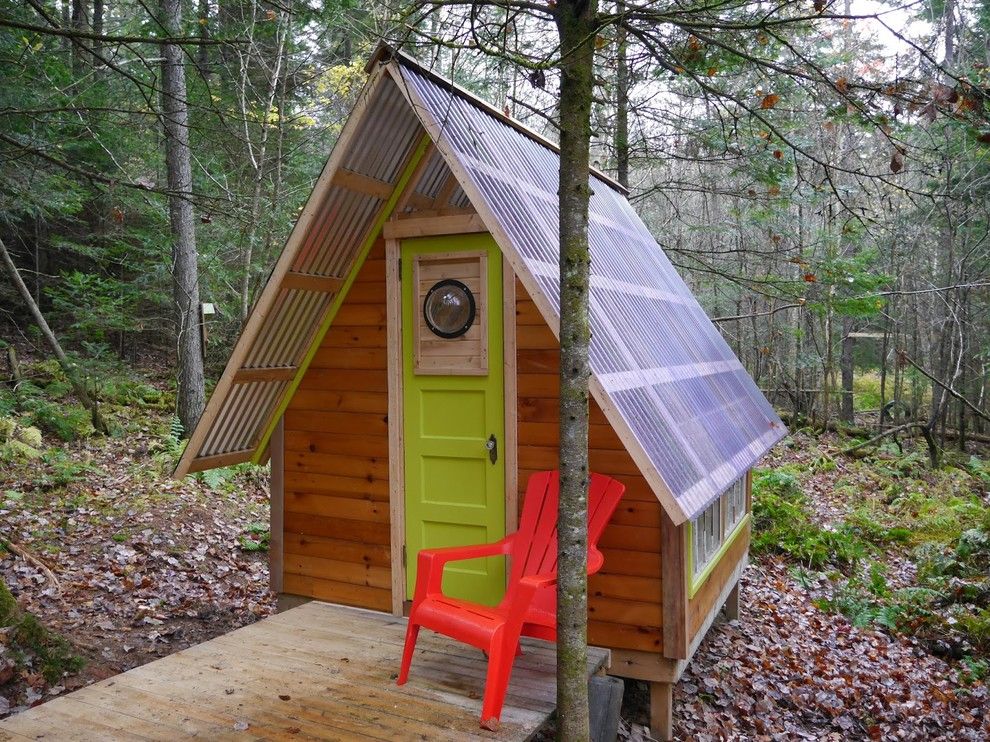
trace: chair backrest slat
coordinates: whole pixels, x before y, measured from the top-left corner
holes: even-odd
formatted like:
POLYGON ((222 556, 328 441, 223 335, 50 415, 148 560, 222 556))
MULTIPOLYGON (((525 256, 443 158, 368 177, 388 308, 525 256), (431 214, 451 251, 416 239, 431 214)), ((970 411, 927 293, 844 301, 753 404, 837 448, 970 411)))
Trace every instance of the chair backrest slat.
MULTIPOLYGON (((527 485, 519 527, 511 556, 510 586, 517 584, 522 577, 534 574, 556 574, 557 564, 557 515, 559 496, 559 475, 557 471, 546 471, 532 474, 527 485)), ((589 549, 595 547, 624 491, 625 486, 615 480, 600 474, 592 474, 589 489, 589 510, 588 541, 589 549)))

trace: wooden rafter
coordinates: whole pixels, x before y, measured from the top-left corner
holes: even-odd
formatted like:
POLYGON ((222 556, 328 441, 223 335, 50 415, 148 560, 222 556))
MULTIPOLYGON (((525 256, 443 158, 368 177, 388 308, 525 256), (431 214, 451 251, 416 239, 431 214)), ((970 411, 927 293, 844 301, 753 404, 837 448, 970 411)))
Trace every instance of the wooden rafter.
POLYGON ((233 378, 233 384, 241 384, 257 382, 266 382, 291 381, 294 377, 297 370, 295 366, 283 366, 281 367, 255 368, 243 368, 237 371, 233 378))
POLYGON ((285 276, 281 285, 284 290, 297 290, 327 293, 334 293, 341 287, 345 279, 337 276, 327 276, 294 272, 288 272, 285 276))
POLYGON ((391 194, 393 188, 392 184, 341 167, 333 176, 332 185, 367 195, 383 201, 388 199, 391 194))
POLYGON ((458 181, 454 175, 450 173, 438 192, 432 203, 431 208, 436 209, 444 208, 449 205, 449 201, 451 196, 458 185, 458 181))

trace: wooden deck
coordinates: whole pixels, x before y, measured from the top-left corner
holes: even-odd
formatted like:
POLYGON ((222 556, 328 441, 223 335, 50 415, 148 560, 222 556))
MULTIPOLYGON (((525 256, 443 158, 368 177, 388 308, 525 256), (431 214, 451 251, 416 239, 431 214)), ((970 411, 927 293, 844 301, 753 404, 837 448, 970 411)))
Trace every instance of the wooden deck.
MULTIPOLYGON (((498 734, 478 728, 486 662, 481 652, 423 630, 420 637, 408 684, 401 688, 395 685, 405 629, 405 620, 384 614, 315 602, 311 602, 51 701, 0 722, 0 740, 172 740, 190 738, 225 740, 377 739, 384 740, 525 740, 546 721, 555 706, 555 647, 544 642, 524 640, 525 655, 517 659, 498 734)), ((608 663, 608 650, 589 650, 589 675, 608 663)))

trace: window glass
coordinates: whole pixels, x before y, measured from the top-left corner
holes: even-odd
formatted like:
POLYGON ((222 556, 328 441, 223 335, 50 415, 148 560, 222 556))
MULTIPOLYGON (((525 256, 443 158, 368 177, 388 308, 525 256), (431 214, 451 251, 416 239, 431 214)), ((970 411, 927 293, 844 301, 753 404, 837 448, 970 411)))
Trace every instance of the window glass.
POLYGON ((424 300, 423 314, 428 327, 435 334, 443 338, 452 339, 465 334, 474 322, 476 311, 476 306, 473 294, 464 283, 451 279, 446 279, 435 284, 430 290, 424 300))
POLYGON ((700 515, 693 521, 691 530, 692 538, 691 548, 692 554, 693 576, 697 577, 704 571, 727 538, 742 520, 746 513, 746 479, 745 475, 731 486, 720 498, 716 500, 700 515))
POLYGON ((724 496, 727 505, 726 526, 726 535, 729 535, 743 518, 746 512, 746 477, 745 475, 736 481, 724 496))

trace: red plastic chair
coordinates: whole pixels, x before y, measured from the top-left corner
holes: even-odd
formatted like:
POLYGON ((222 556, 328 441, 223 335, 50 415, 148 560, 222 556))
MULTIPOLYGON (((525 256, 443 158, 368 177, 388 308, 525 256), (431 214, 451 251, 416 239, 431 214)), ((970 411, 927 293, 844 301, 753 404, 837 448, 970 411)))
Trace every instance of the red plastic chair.
MULTIPOLYGON (((558 471, 536 472, 529 478, 519 530, 496 543, 420 551, 414 600, 410 613, 398 684, 403 685, 407 680, 419 629, 424 627, 479 648, 486 652, 489 659, 480 726, 493 730, 497 728, 515 656, 519 653, 519 636, 529 636, 551 641, 556 641, 557 514, 559 489, 558 471), (442 592, 443 568, 449 562, 504 554, 512 560, 506 595, 496 607, 489 607, 445 596, 442 592)), ((624 485, 606 476, 592 473, 589 492, 588 574, 595 574, 605 559, 596 546, 625 489, 624 485)))

